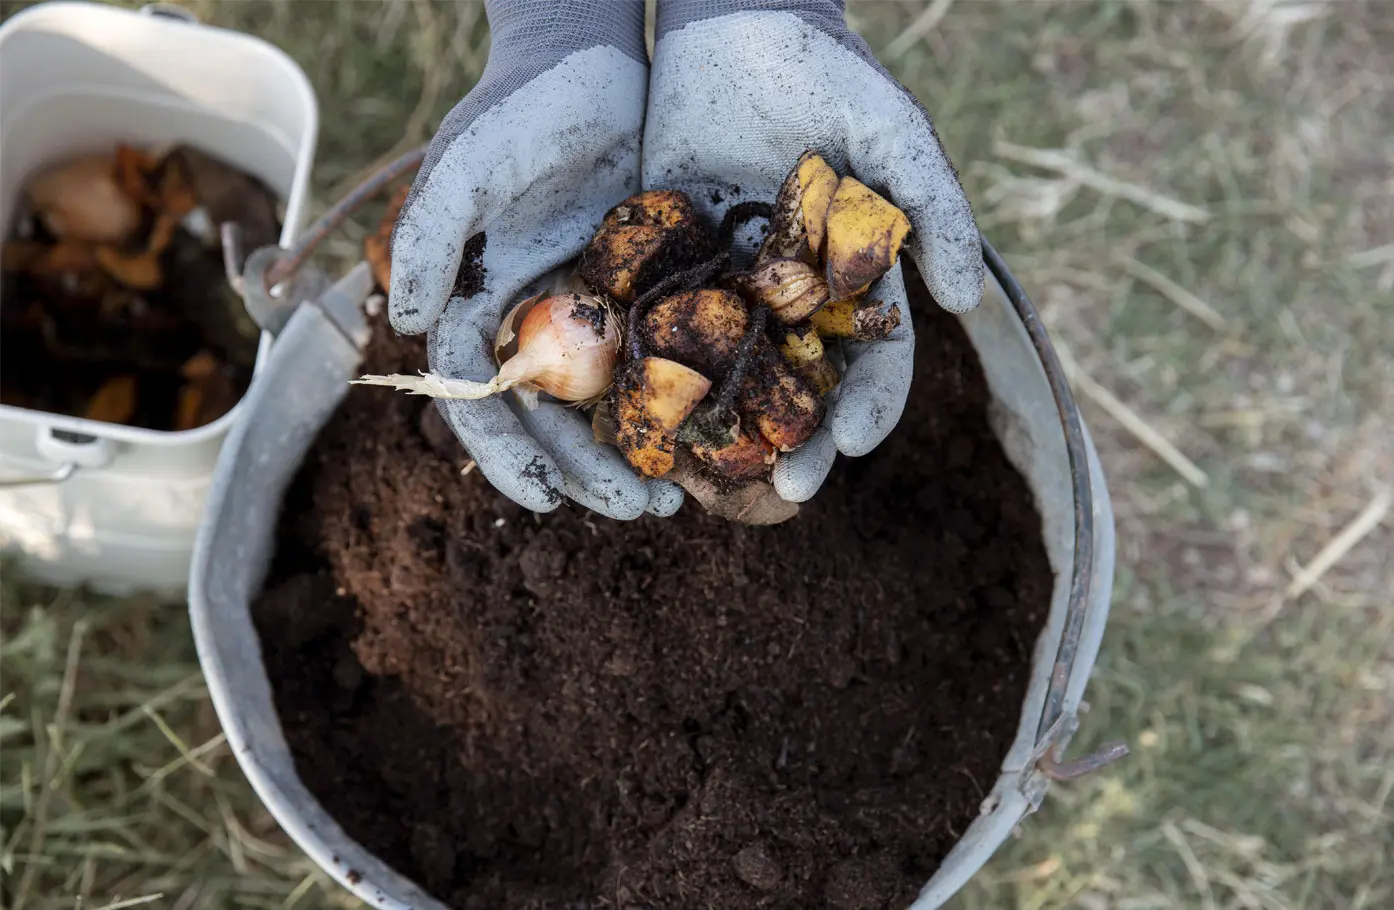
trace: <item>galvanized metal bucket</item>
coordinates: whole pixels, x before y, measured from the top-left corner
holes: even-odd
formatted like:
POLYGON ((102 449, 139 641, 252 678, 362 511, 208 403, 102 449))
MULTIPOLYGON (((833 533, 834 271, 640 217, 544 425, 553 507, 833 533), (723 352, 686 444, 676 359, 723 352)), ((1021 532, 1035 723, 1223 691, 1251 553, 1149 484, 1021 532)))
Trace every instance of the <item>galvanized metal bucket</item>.
MULTIPOLYGON (((200 659, 218 715, 238 761, 267 808, 304 851, 356 897, 382 910, 446 910, 441 904, 352 839, 300 781, 280 726, 250 612, 272 559, 277 518, 283 496, 316 436, 334 412, 357 374, 368 329, 357 307, 371 284, 362 264, 327 297, 298 305, 281 328, 273 355, 245 399, 245 415, 225 444, 198 538, 189 581, 189 605, 200 659)), ((1091 770, 1126 751, 1120 746, 1070 764, 1060 758, 1078 726, 1078 714, 1108 617, 1114 567, 1114 522, 1104 477, 1058 361, 1036 311, 996 251, 984 239, 984 254, 991 276, 982 306, 960 318, 982 363, 993 398, 991 420, 1007 454, 1034 491, 1055 581, 1047 625, 1036 643, 1032 674, 1016 737, 981 813, 928 881, 910 910, 937 909, 962 888, 1044 798, 1051 782, 1091 770)))

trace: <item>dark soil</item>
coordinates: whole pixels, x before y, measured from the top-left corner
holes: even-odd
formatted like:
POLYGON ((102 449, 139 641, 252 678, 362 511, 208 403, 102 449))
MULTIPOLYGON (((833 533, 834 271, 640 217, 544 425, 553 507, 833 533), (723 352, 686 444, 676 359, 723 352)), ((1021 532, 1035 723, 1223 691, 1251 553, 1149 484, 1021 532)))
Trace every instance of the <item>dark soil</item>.
MULTIPOLYGON (((378 389, 355 388, 317 441, 286 502, 277 564, 254 612, 287 740, 306 784, 355 839, 454 908, 903 908, 978 813, 1015 734, 1035 640, 1046 619, 1052 581, 1031 496, 987 425, 987 391, 976 358, 957 322, 922 296, 916 303, 919 346, 912 404, 888 442, 866 458, 841 460, 819 495, 791 523, 756 529, 715 520, 690 503, 674 519, 614 523, 573 506, 539 517, 498 496, 477 472, 461 477, 464 453, 450 446, 431 402, 378 389)), ((380 331, 364 371, 411 372, 424 364, 422 341, 380 331)))

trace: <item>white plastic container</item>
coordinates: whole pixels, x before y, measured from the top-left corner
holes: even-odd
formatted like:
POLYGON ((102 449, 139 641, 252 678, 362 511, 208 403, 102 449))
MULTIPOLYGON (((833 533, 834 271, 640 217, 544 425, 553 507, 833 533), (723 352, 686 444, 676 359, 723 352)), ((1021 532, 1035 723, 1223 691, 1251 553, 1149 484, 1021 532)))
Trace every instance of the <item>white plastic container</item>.
MULTIPOLYGON (((280 244, 288 247, 303 226, 318 129, 318 103, 304 72, 281 50, 252 36, 204 25, 154 4, 137 12, 94 3, 52 2, 29 8, 0 25, 0 231, 8 236, 24 183, 38 168, 73 154, 111 151, 118 141, 146 147, 176 142, 192 145, 264 181, 286 204, 280 244)), ((186 432, 157 432, 0 405, 0 548, 18 553, 25 573, 58 584, 84 584, 112 594, 145 589, 177 595, 185 588, 194 539, 221 444, 244 409, 240 403, 217 421, 186 432)), ((264 366, 272 339, 263 333, 255 368, 264 366)))

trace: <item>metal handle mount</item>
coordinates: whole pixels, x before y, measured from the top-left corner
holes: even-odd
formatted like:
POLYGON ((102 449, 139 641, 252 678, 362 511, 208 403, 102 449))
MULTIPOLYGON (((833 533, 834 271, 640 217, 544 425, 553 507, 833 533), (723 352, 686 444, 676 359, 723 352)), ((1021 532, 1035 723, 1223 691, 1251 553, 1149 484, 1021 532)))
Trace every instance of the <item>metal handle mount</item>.
POLYGON ((115 453, 115 444, 113 440, 82 433, 78 433, 49 426, 40 426, 34 444, 40 456, 58 465, 48 473, 7 477, 0 477, 0 488, 60 483, 67 480, 80 468, 94 469, 103 467, 110 463, 115 453))

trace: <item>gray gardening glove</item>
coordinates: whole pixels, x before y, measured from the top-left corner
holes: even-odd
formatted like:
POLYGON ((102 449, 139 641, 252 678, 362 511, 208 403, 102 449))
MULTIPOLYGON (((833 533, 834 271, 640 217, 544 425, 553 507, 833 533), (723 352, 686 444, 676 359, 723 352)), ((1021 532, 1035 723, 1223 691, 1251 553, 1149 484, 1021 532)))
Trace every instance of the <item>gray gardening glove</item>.
MULTIPOLYGON (((852 174, 904 210, 913 227, 906 248, 941 307, 959 314, 978 306, 985 282, 979 233, 970 206, 923 106, 878 63, 863 40, 846 29, 842 0, 660 0, 644 137, 643 186, 686 190, 708 218, 717 221, 729 205, 748 199, 772 201, 793 164, 806 149, 813 148, 840 174, 852 174)), ((781 498, 799 503, 812 497, 823 483, 838 452, 859 457, 879 445, 899 421, 910 389, 914 349, 913 330, 899 263, 867 295, 900 306, 901 325, 885 342, 844 344, 847 367, 839 387, 830 394, 827 420, 808 442, 776 463, 773 482, 781 498)))
MULTIPOLYGON (((392 327, 404 334, 428 333, 429 370, 447 377, 484 381, 494 376, 493 340, 502 317, 530 283, 578 254, 613 204, 639 190, 641 134, 647 84, 643 0, 489 0, 486 7, 493 40, 487 65, 478 83, 443 121, 403 208, 393 237, 389 313, 392 327), (469 297, 451 295, 466 240, 484 231, 484 290, 469 297)), ((491 484, 512 500, 539 513, 556 509, 565 497, 614 519, 634 519, 646 511, 668 516, 682 504, 682 491, 674 484, 639 477, 616 449, 595 443, 588 420, 554 401, 528 411, 511 392, 480 400, 443 400, 439 403, 452 429, 491 484)))

